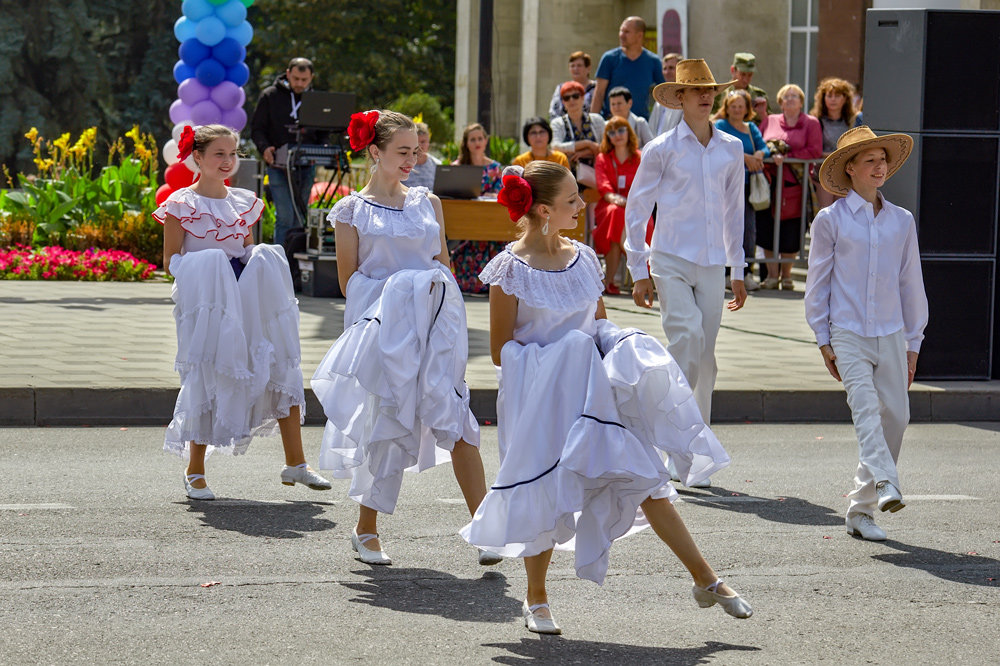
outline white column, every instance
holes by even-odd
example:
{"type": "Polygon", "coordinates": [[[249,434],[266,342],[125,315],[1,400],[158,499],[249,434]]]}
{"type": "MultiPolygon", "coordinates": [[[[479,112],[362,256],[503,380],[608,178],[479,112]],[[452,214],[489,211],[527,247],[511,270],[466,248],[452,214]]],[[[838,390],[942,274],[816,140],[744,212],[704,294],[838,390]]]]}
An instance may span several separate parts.
{"type": "Polygon", "coordinates": [[[538,45],[540,16],[539,7],[539,0],[522,0],[522,8],[521,12],[522,24],[520,64],[520,74],[519,117],[516,124],[516,135],[520,136],[520,126],[527,118],[538,114],[537,103],[538,93],[538,45]]]}
{"type": "Polygon", "coordinates": [[[478,30],[479,2],[475,0],[457,0],[456,13],[456,52],[455,75],[454,116],[454,141],[460,142],[463,128],[471,122],[470,118],[476,115],[475,107],[478,88],[478,30]]]}

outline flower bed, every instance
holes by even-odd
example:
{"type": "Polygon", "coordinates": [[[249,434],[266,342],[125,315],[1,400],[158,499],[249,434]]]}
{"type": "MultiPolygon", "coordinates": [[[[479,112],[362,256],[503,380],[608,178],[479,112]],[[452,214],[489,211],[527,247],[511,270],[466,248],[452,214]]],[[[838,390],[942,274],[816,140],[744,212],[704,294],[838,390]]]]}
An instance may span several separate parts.
{"type": "Polygon", "coordinates": [[[80,252],[54,246],[35,248],[20,245],[9,249],[0,249],[0,279],[13,280],[139,281],[151,277],[157,266],[135,257],[127,252],[116,250],[102,250],[90,249],[80,252]]]}

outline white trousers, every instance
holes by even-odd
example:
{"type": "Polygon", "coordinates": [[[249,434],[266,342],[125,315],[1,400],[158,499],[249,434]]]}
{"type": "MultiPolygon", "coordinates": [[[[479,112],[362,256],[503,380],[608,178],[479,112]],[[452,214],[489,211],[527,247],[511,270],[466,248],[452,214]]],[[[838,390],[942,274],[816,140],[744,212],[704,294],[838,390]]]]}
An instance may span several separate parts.
{"type": "Polygon", "coordinates": [[[831,343],[836,357],[836,364],[845,388],[859,444],[859,462],[855,478],[855,488],[848,496],[850,500],[848,515],[863,513],[872,515],[877,504],[876,483],[888,480],[899,489],[899,483],[896,465],[905,429],[909,419],[908,378],[905,341],[902,330],[885,337],[864,337],[843,328],[831,326],[831,343]]]}
{"type": "Polygon", "coordinates": [[[674,255],[653,251],[651,255],[651,274],[659,295],[662,326],[668,342],[668,350],[680,367],[692,389],[696,401],[706,424],[710,424],[712,394],[717,375],[715,347],[721,321],[725,295],[725,270],[723,266],[701,266],[674,255]]]}

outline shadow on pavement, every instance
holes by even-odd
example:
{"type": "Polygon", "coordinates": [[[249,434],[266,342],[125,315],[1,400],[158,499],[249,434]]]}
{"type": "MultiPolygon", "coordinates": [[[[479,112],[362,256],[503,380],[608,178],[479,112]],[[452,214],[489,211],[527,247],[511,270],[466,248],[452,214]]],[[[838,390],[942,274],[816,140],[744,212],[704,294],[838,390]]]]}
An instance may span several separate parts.
{"type": "Polygon", "coordinates": [[[659,663],[683,666],[709,663],[714,654],[727,651],[759,651],[760,647],[728,644],[712,641],[706,642],[703,647],[686,648],[652,647],[567,639],[559,636],[534,636],[522,637],[518,643],[486,644],[482,646],[507,650],[514,655],[494,657],[492,661],[503,664],[547,663],[620,664],[646,664],[659,663]]]}
{"type": "Polygon", "coordinates": [[[327,502],[293,501],[274,503],[235,499],[222,499],[214,501],[188,501],[189,512],[195,514],[207,526],[220,530],[239,532],[247,536],[275,538],[301,538],[304,533],[325,531],[335,527],[337,523],[322,517],[325,507],[333,505],[327,502]]]}
{"type": "Polygon", "coordinates": [[[505,622],[521,616],[521,603],[506,595],[509,585],[505,576],[495,571],[486,571],[479,579],[462,579],[447,573],[428,569],[373,566],[367,570],[360,570],[351,572],[368,578],[365,582],[343,584],[343,586],[361,593],[350,601],[401,612],[433,615],[452,620],[480,622],[505,622]]]}
{"type": "Polygon", "coordinates": [[[702,492],[695,492],[678,485],[677,490],[682,498],[697,506],[706,506],[744,514],[755,514],[763,519],[779,523],[822,526],[843,525],[844,517],[833,509],[794,497],[765,498],[731,491],[722,487],[714,486],[702,492]]]}
{"type": "Polygon", "coordinates": [[[886,540],[883,544],[901,552],[873,555],[872,559],[903,567],[921,570],[944,580],[971,585],[991,587],[1000,587],[1000,561],[975,554],[956,553],[902,543],[894,540],[886,540]]]}

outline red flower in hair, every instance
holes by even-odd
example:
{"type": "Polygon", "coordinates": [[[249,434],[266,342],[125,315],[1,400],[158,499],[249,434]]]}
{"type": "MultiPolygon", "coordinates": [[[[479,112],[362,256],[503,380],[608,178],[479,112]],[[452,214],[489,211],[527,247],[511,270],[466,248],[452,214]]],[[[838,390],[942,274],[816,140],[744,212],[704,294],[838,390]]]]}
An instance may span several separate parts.
{"type": "Polygon", "coordinates": [[[497,197],[497,201],[508,208],[509,215],[512,222],[516,222],[530,210],[533,200],[531,186],[524,178],[513,174],[502,177],[503,186],[497,197]]]}
{"type": "Polygon", "coordinates": [[[189,156],[190,156],[194,148],[195,133],[191,126],[185,126],[182,131],[179,141],[177,142],[178,150],[178,161],[182,162],[189,156]]]}
{"type": "Polygon", "coordinates": [[[368,112],[364,112],[354,113],[351,117],[348,129],[348,134],[352,150],[357,151],[361,151],[373,142],[375,135],[375,125],[379,118],[379,113],[376,109],[368,112]]]}

